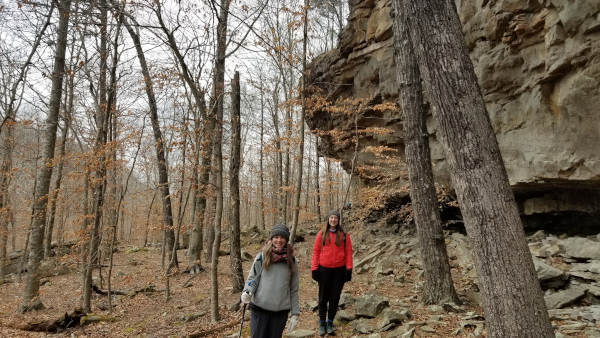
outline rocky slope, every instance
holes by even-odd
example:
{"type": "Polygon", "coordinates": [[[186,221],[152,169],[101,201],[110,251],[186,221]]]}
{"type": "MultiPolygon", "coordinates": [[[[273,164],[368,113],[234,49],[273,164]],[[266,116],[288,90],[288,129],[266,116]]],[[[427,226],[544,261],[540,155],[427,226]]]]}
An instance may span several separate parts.
{"type": "MultiPolygon", "coordinates": [[[[600,2],[596,0],[563,1],[549,0],[492,0],[460,1],[456,3],[465,36],[510,179],[523,214],[534,225],[547,222],[548,214],[559,224],[577,219],[581,227],[598,225],[600,220],[600,120],[598,110],[600,102],[600,2]]],[[[391,0],[350,0],[351,10],[347,26],[340,35],[339,47],[318,57],[311,66],[311,79],[316,91],[326,98],[330,105],[317,110],[307,119],[308,126],[322,135],[320,149],[322,154],[340,159],[346,169],[350,170],[354,151],[353,134],[359,133],[358,173],[366,184],[379,183],[383,180],[403,184],[401,165],[403,152],[402,123],[398,111],[380,103],[396,102],[398,93],[395,82],[395,66],[393,58],[391,0]]],[[[429,117],[428,124],[434,169],[438,182],[449,183],[448,168],[440,145],[436,138],[436,123],[429,117]]]]}

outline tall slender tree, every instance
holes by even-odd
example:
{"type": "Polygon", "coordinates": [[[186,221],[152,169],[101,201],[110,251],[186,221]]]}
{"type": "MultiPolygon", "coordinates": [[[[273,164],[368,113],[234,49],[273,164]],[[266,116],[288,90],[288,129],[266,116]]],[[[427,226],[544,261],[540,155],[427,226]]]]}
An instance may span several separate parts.
{"type": "Polygon", "coordinates": [[[453,283],[436,196],[425,117],[427,108],[424,103],[420,77],[417,61],[408,38],[408,30],[405,14],[399,7],[399,1],[394,1],[393,6],[396,17],[393,21],[395,58],[397,70],[397,82],[399,89],[399,103],[404,123],[405,154],[409,175],[411,201],[424,269],[424,283],[422,293],[422,302],[426,304],[437,304],[445,302],[459,302],[453,283]]]}
{"type": "Polygon", "coordinates": [[[261,114],[260,121],[260,144],[259,167],[259,180],[260,208],[260,229],[264,230],[266,228],[265,221],[265,206],[264,183],[264,105],[265,107],[264,98],[264,89],[263,85],[262,74],[259,78],[260,84],[260,110],[261,114]]]}
{"type": "Polygon", "coordinates": [[[285,219],[284,212],[284,199],[282,196],[283,174],[283,161],[280,126],[279,119],[279,77],[273,89],[272,96],[272,114],[275,136],[276,157],[275,160],[276,161],[275,170],[274,197],[276,200],[276,212],[274,215],[274,219],[273,223],[277,222],[281,222],[285,219]]]}
{"type": "MultiPolygon", "coordinates": [[[[107,139],[113,105],[116,99],[116,69],[118,62],[118,54],[116,48],[114,51],[111,70],[110,85],[110,89],[107,88],[107,82],[106,77],[107,73],[108,47],[108,13],[109,5],[108,1],[104,0],[98,4],[100,15],[100,72],[99,76],[98,103],[96,110],[97,133],[94,148],[94,153],[97,157],[97,166],[95,176],[96,185],[94,189],[94,223],[90,233],[90,239],[87,253],[88,257],[83,273],[83,287],[82,307],[85,312],[91,312],[91,306],[92,274],[94,268],[99,260],[98,256],[102,221],[104,213],[104,198],[106,187],[106,174],[108,155],[107,146],[107,139]]],[[[119,36],[118,31],[114,39],[118,40],[119,36]]]]}
{"type": "Polygon", "coordinates": [[[433,114],[439,125],[438,133],[450,166],[453,185],[456,191],[467,231],[471,241],[482,295],[488,335],[492,337],[555,337],[551,325],[517,208],[500,152],[468,51],[454,2],[427,0],[415,1],[403,0],[401,9],[407,18],[410,40],[433,107],[433,114]]]}
{"type": "Polygon", "coordinates": [[[219,321],[218,304],[218,261],[221,238],[221,226],[223,207],[223,188],[222,165],[222,144],[224,93],[225,62],[226,58],[228,17],[231,0],[220,0],[217,29],[217,40],[213,89],[213,94],[216,104],[214,105],[216,120],[214,147],[214,157],[215,163],[213,167],[215,169],[216,207],[214,221],[214,240],[212,244],[211,267],[211,318],[213,322],[219,321]]]}
{"type": "Polygon", "coordinates": [[[239,182],[240,162],[241,154],[240,150],[241,140],[241,111],[240,102],[241,100],[239,72],[236,71],[232,82],[231,103],[231,139],[230,164],[229,172],[230,180],[229,192],[230,196],[229,220],[230,228],[230,257],[231,275],[233,292],[241,292],[244,286],[244,279],[242,267],[240,236],[240,191],[239,182]]]}
{"type": "Polygon", "coordinates": [[[299,221],[300,201],[300,197],[301,193],[303,172],[304,152],[304,127],[307,101],[306,96],[307,62],[308,25],[308,11],[310,7],[310,0],[305,0],[303,7],[303,44],[302,67],[303,76],[302,79],[301,98],[302,104],[301,110],[299,138],[299,147],[297,156],[298,160],[297,165],[297,177],[295,193],[295,205],[293,217],[293,225],[291,230],[290,241],[292,244],[294,241],[299,221]]]}
{"type": "MultiPolygon", "coordinates": [[[[205,122],[199,117],[202,115],[194,110],[194,133],[196,142],[195,165],[197,172],[194,176],[195,184],[196,188],[194,201],[195,205],[195,212],[192,232],[188,250],[188,269],[192,275],[204,270],[201,261],[201,256],[203,248],[203,242],[204,222],[207,198],[207,186],[209,182],[210,169],[212,157],[212,141],[213,139],[211,131],[214,126],[215,121],[212,115],[206,117],[205,122]]],[[[204,112],[205,117],[206,115],[206,108],[203,93],[200,99],[197,103],[199,112],[204,112]]]]}
{"type": "MultiPolygon", "coordinates": [[[[173,227],[173,221],[170,190],[169,185],[169,177],[168,168],[165,157],[165,145],[158,117],[158,109],[154,92],[153,81],[147,63],[140,39],[138,34],[129,23],[126,19],[124,23],[134,43],[144,79],[145,89],[150,109],[150,116],[155,142],[155,148],[158,168],[159,184],[163,209],[163,225],[167,242],[167,249],[169,253],[169,260],[170,264],[177,266],[178,262],[177,257],[177,251],[173,249],[175,242],[175,233],[173,227]]],[[[167,270],[170,270],[171,266],[167,266],[167,270]]]]}
{"type": "MultiPolygon", "coordinates": [[[[66,145],[69,128],[70,119],[65,116],[64,121],[64,126],[61,132],[61,142],[59,150],[59,160],[54,187],[52,190],[50,202],[50,215],[45,229],[44,248],[44,257],[51,257],[51,245],[56,213],[56,207],[61,187],[66,150],[66,145]]],[[[72,91],[67,91],[68,95],[72,95],[72,91]]],[[[68,100],[72,102],[70,98],[68,100]]]]}
{"type": "Polygon", "coordinates": [[[320,158],[318,152],[318,142],[319,138],[318,135],[315,139],[315,185],[316,203],[315,201],[316,207],[316,211],[318,222],[322,221],[321,203],[321,199],[320,178],[320,158]]]}
{"type": "MultiPolygon", "coordinates": [[[[3,281],[5,276],[5,269],[7,262],[8,226],[11,221],[13,212],[12,212],[9,189],[11,178],[11,173],[13,164],[14,136],[14,128],[16,124],[18,100],[18,90],[26,79],[33,58],[37,51],[44,36],[46,30],[50,23],[56,4],[52,2],[45,20],[35,38],[27,58],[18,71],[16,79],[12,83],[8,92],[7,100],[0,100],[0,106],[4,111],[4,117],[0,125],[0,233],[0,285],[3,281]]],[[[13,234],[13,244],[15,237],[13,234]]]]}
{"type": "Polygon", "coordinates": [[[54,158],[56,135],[62,92],[62,87],[65,70],[65,58],[71,2],[70,0],[59,0],[58,4],[59,16],[59,21],[57,29],[56,47],[52,77],[52,81],[48,114],[46,120],[46,128],[44,134],[44,142],[42,160],[44,164],[37,177],[38,184],[35,193],[31,229],[31,244],[27,276],[20,311],[24,312],[39,308],[42,304],[38,297],[39,287],[39,267],[43,253],[43,237],[51,175],[53,169],[51,164],[54,158]]]}

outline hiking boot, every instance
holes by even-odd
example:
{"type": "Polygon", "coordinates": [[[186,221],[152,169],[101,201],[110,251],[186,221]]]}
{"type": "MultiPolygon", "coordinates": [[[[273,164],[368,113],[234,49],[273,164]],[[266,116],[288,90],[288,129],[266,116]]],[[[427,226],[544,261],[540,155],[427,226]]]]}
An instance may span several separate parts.
{"type": "Polygon", "coordinates": [[[334,333],[333,321],[327,321],[326,329],[327,333],[328,334],[333,335],[334,333]]]}
{"type": "Polygon", "coordinates": [[[325,336],[325,335],[327,332],[326,322],[324,320],[320,320],[322,321],[319,321],[319,329],[318,334],[321,336],[325,336]]]}

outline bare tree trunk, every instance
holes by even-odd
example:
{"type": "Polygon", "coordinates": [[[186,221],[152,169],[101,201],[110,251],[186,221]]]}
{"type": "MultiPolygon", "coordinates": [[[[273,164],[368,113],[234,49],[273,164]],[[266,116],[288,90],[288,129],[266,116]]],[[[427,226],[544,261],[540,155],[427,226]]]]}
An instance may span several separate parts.
{"type": "Polygon", "coordinates": [[[241,154],[240,150],[241,142],[241,126],[240,121],[241,117],[240,96],[240,85],[239,72],[235,72],[234,78],[232,82],[231,105],[231,141],[230,164],[229,177],[230,175],[230,223],[231,230],[230,241],[230,256],[231,274],[233,293],[237,293],[241,292],[244,286],[244,279],[242,267],[240,240],[240,203],[239,182],[240,160],[241,154]]]}
{"type": "Polygon", "coordinates": [[[423,0],[419,1],[403,1],[403,7],[407,20],[410,38],[433,108],[433,114],[439,125],[439,138],[446,152],[451,171],[451,175],[473,250],[486,319],[488,336],[493,337],[555,337],[528,247],[519,214],[503,163],[498,145],[467,49],[454,2],[423,0]]]}
{"type": "Polygon", "coordinates": [[[264,90],[261,76],[260,100],[261,104],[260,137],[260,149],[259,172],[259,176],[260,184],[259,182],[260,205],[259,211],[260,213],[260,229],[264,230],[266,228],[265,221],[265,207],[264,184],[264,164],[263,166],[264,158],[264,90]]]}
{"type": "MultiPolygon", "coordinates": [[[[101,232],[101,228],[104,210],[104,197],[106,186],[106,170],[107,150],[106,148],[108,128],[110,123],[112,106],[114,97],[112,94],[107,94],[106,74],[108,70],[107,62],[108,58],[108,34],[107,30],[108,24],[108,4],[104,0],[100,6],[100,68],[98,94],[99,96],[96,118],[97,130],[94,152],[98,157],[98,166],[95,177],[96,182],[94,201],[94,224],[91,230],[90,237],[87,261],[84,270],[84,277],[82,307],[85,312],[91,312],[92,273],[94,268],[100,260],[99,251],[101,232]]],[[[115,72],[111,77],[111,91],[114,90],[116,79],[116,67],[117,60],[115,56],[114,63],[112,68],[115,72]]]]}
{"type": "Polygon", "coordinates": [[[12,159],[14,140],[12,120],[3,127],[7,130],[0,136],[2,141],[0,148],[2,148],[2,163],[0,169],[0,285],[4,282],[7,259],[8,231],[8,226],[12,213],[10,204],[9,189],[11,179],[12,159]]]}
{"type": "Polygon", "coordinates": [[[210,169],[209,182],[205,191],[207,198],[204,218],[205,230],[204,243],[206,247],[206,262],[212,262],[212,245],[214,241],[214,222],[216,206],[216,169],[215,171],[216,160],[214,156],[216,144],[215,143],[215,135],[213,135],[211,167],[210,169]]]}
{"type": "MultiPolygon", "coordinates": [[[[85,273],[82,271],[85,271],[87,256],[88,255],[87,248],[85,244],[85,240],[89,231],[89,193],[90,169],[88,168],[88,164],[86,161],[84,171],[85,171],[84,182],[84,191],[83,206],[82,211],[83,217],[81,225],[81,230],[82,236],[81,240],[82,242],[80,249],[80,253],[82,274],[82,285],[84,284],[85,278],[85,273]]],[[[83,301],[83,295],[82,293],[81,301],[83,301]]]]}
{"type": "Polygon", "coordinates": [[[417,62],[408,35],[405,12],[401,11],[399,1],[395,0],[394,5],[394,11],[397,16],[394,20],[394,38],[397,72],[397,81],[399,89],[399,104],[402,110],[404,122],[405,156],[409,172],[411,202],[413,210],[424,270],[424,281],[422,299],[423,304],[440,304],[446,302],[459,302],[452,280],[436,194],[425,118],[427,109],[424,103],[420,75],[417,62]]]}
{"type": "MultiPolygon", "coordinates": [[[[186,175],[186,164],[187,138],[187,126],[183,132],[184,136],[182,146],[182,159],[181,180],[181,185],[179,191],[179,197],[177,211],[177,230],[175,238],[174,248],[172,250],[176,251],[179,246],[179,236],[181,227],[185,213],[185,208],[183,200],[185,183],[186,175]]],[[[189,189],[185,199],[186,206],[189,196],[189,189]]],[[[187,121],[189,112],[184,115],[184,121],[187,121]]],[[[179,267],[177,262],[174,263],[178,270],[179,267]]]]}
{"type": "Polygon", "coordinates": [[[273,120],[275,132],[276,158],[275,191],[275,195],[277,203],[277,213],[275,219],[278,222],[282,222],[285,220],[284,207],[284,201],[282,188],[283,180],[283,161],[281,141],[281,134],[279,128],[279,113],[278,111],[279,101],[278,82],[273,91],[273,120]]]}
{"type": "Polygon", "coordinates": [[[18,271],[17,272],[19,284],[22,281],[21,274],[23,270],[23,267],[28,259],[29,255],[29,245],[31,234],[30,230],[26,233],[26,237],[25,242],[23,249],[23,253],[19,263],[18,271]]]}
{"type": "Polygon", "coordinates": [[[318,222],[321,222],[322,218],[321,203],[320,177],[320,158],[318,152],[318,144],[319,138],[317,135],[315,138],[315,159],[316,157],[315,166],[315,182],[316,188],[315,186],[316,192],[315,191],[316,197],[316,213],[318,218],[318,222]]]}
{"type": "Polygon", "coordinates": [[[307,211],[311,210],[311,195],[310,197],[311,192],[312,176],[311,153],[312,138],[311,133],[308,133],[308,144],[306,152],[307,168],[305,188],[304,203],[307,211]]]}
{"type": "MultiPolygon", "coordinates": [[[[17,97],[17,91],[20,85],[26,78],[31,59],[36,52],[44,35],[44,33],[50,22],[55,5],[52,1],[45,23],[37,35],[27,59],[23,64],[19,72],[19,76],[12,84],[10,91],[4,119],[0,127],[0,133],[4,131],[4,134],[0,134],[0,154],[1,158],[0,171],[0,285],[4,280],[7,255],[8,235],[8,225],[11,221],[12,217],[9,189],[11,179],[12,161],[14,142],[14,125],[16,118],[15,104],[17,97]]],[[[13,252],[14,250],[14,230],[13,232],[13,252]]]]}
{"type": "MultiPolygon", "coordinates": [[[[170,257],[169,261],[176,265],[178,264],[177,255],[177,251],[172,250],[175,243],[175,235],[173,227],[173,222],[168,175],[168,167],[165,158],[165,147],[163,138],[158,119],[158,110],[154,93],[152,81],[138,34],[133,29],[130,25],[126,23],[126,27],[134,43],[144,78],[145,88],[149,103],[150,109],[150,114],[155,142],[155,146],[159,176],[159,186],[161,193],[163,209],[163,226],[166,232],[166,242],[170,257]]],[[[170,266],[166,268],[169,270],[170,266]]]]}
{"type": "MultiPolygon", "coordinates": [[[[120,209],[116,207],[119,196],[119,190],[123,188],[118,186],[121,184],[120,174],[118,166],[112,166],[106,179],[110,182],[108,196],[109,203],[107,204],[108,214],[107,220],[109,225],[115,227],[114,231],[117,231],[119,215],[120,209]]],[[[109,130],[109,136],[108,140],[110,145],[108,150],[109,152],[107,157],[109,157],[112,163],[117,163],[117,148],[114,141],[118,139],[117,118],[115,107],[111,107],[112,112],[110,121],[108,123],[110,127],[109,130]]],[[[112,239],[107,245],[111,246],[112,239]]],[[[114,50],[117,50],[116,45],[114,50]]],[[[115,58],[115,64],[117,61],[115,58]]],[[[115,235],[115,241],[116,239],[116,233],[115,235]]]]}
{"type": "Polygon", "coordinates": [[[156,190],[153,194],[153,195],[148,211],[146,219],[145,231],[144,238],[143,247],[147,247],[149,228],[149,221],[153,205],[156,195],[156,190]]]}
{"type": "MultiPolygon", "coordinates": [[[[69,118],[65,117],[65,125],[61,134],[61,141],[58,167],[57,170],[57,175],[54,188],[51,194],[50,216],[45,230],[44,257],[51,257],[51,250],[52,234],[55,221],[56,209],[56,205],[61,186],[64,163],[64,159],[66,151],[66,143],[69,127],[69,118]]],[[[69,97],[70,105],[73,100],[69,97]]],[[[72,98],[72,91],[70,94],[72,98]]]]}
{"type": "Polygon", "coordinates": [[[223,188],[222,165],[222,141],[223,119],[223,107],[225,64],[227,43],[226,45],[228,13],[231,0],[221,0],[220,13],[219,13],[217,29],[217,43],[215,65],[215,74],[213,87],[215,100],[216,104],[214,106],[216,119],[215,138],[215,162],[214,166],[216,170],[215,184],[216,190],[216,209],[214,221],[214,240],[212,244],[211,271],[211,321],[216,323],[219,319],[218,304],[218,265],[219,251],[221,239],[221,224],[223,208],[223,188]]]}
{"type": "MultiPolygon", "coordinates": [[[[284,97],[286,102],[285,117],[285,131],[286,143],[284,158],[284,173],[282,174],[284,178],[283,203],[283,209],[282,222],[288,224],[289,205],[291,201],[290,194],[290,184],[291,186],[290,178],[292,171],[291,166],[292,164],[290,159],[292,148],[292,130],[293,126],[291,97],[292,97],[291,88],[292,84],[286,85],[285,77],[283,81],[284,87],[284,97]]],[[[290,78],[292,74],[292,72],[290,68],[290,78]]],[[[289,81],[293,83],[293,78],[289,81]]],[[[282,74],[283,77],[286,74],[282,74]]]]}
{"type": "Polygon", "coordinates": [[[302,91],[301,96],[302,100],[301,117],[300,119],[299,144],[297,168],[297,179],[295,193],[295,205],[293,219],[293,225],[291,230],[290,241],[293,245],[298,225],[300,206],[300,199],[302,187],[304,153],[304,122],[306,110],[306,90],[307,66],[307,59],[308,23],[308,11],[310,4],[310,0],[305,0],[304,5],[304,13],[303,58],[303,64],[302,91]]]}
{"type": "MultiPolygon", "coordinates": [[[[204,121],[205,127],[201,126],[201,121],[197,115],[195,119],[195,135],[197,142],[197,146],[202,154],[202,162],[199,168],[199,174],[197,197],[195,198],[196,210],[194,226],[190,240],[190,245],[188,253],[189,267],[190,273],[195,274],[204,270],[201,263],[201,256],[203,248],[203,235],[204,231],[205,217],[207,206],[207,196],[210,174],[210,170],[212,163],[213,138],[211,132],[214,128],[214,117],[212,115],[208,117],[208,121],[204,121]],[[201,141],[199,143],[201,130],[203,131],[201,141]]],[[[204,98],[203,96],[198,104],[201,111],[206,111],[204,98]]]]}
{"type": "MultiPolygon", "coordinates": [[[[52,167],[44,164],[39,173],[38,184],[34,200],[34,212],[31,230],[31,253],[28,265],[28,272],[20,311],[24,312],[38,308],[43,305],[38,297],[39,287],[39,279],[38,270],[42,257],[43,226],[45,222],[52,167]]],[[[59,24],[57,30],[56,48],[52,76],[52,84],[48,115],[46,121],[46,127],[44,145],[43,164],[51,163],[54,157],[57,126],[61,100],[65,63],[65,57],[71,0],[61,0],[59,4],[59,24]]]]}
{"type": "MultiPolygon", "coordinates": [[[[108,300],[109,312],[112,312],[112,274],[114,253],[114,249],[117,239],[117,228],[119,221],[119,215],[124,197],[127,192],[129,181],[136,164],[138,154],[141,147],[145,124],[145,119],[144,119],[136,152],[130,170],[126,179],[125,186],[121,187],[117,202],[116,180],[117,168],[114,169],[114,195],[113,206],[114,214],[110,224],[112,230],[108,253],[109,257],[109,265],[107,275],[107,280],[108,300]]],[[[116,101],[116,70],[118,62],[118,43],[123,21],[123,8],[119,8],[118,13],[119,13],[115,37],[113,41],[113,64],[111,70],[111,86],[109,94],[109,103],[112,110],[116,110],[116,104],[113,103],[116,101]]],[[[117,138],[117,116],[115,111],[112,120],[112,129],[111,137],[113,140],[117,138]]],[[[116,164],[116,149],[111,149],[111,155],[116,164]]],[[[107,7],[109,3],[105,3],[107,7]]]]}
{"type": "Polygon", "coordinates": [[[331,164],[331,160],[329,158],[325,158],[326,162],[327,194],[327,198],[328,210],[330,210],[334,209],[333,192],[333,184],[331,164]]]}

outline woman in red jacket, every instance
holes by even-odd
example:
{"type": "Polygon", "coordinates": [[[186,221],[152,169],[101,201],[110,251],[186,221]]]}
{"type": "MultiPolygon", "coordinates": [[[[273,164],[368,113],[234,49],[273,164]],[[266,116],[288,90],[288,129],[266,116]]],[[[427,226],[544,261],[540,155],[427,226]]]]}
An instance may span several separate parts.
{"type": "Polygon", "coordinates": [[[336,314],[341,293],[344,283],[351,280],[353,263],[352,258],[352,246],[350,237],[343,229],[339,223],[340,216],[338,212],[334,210],[329,213],[326,224],[321,231],[317,234],[313,247],[311,267],[312,277],[319,285],[319,335],[334,334],[333,321],[336,314]]]}

